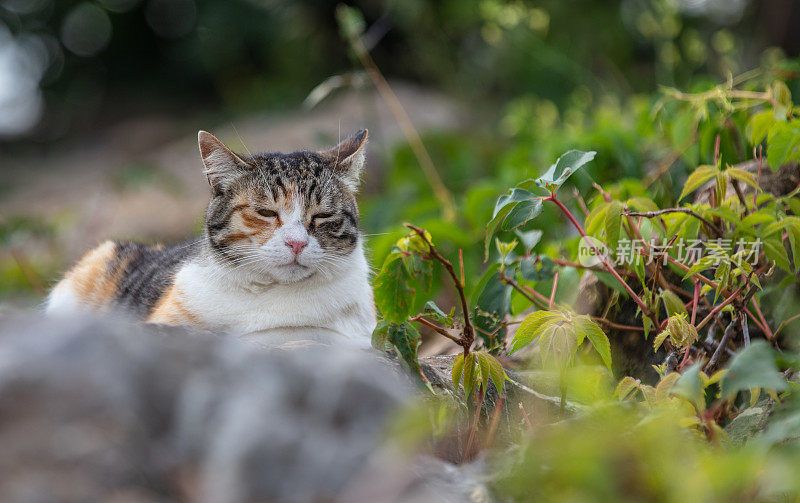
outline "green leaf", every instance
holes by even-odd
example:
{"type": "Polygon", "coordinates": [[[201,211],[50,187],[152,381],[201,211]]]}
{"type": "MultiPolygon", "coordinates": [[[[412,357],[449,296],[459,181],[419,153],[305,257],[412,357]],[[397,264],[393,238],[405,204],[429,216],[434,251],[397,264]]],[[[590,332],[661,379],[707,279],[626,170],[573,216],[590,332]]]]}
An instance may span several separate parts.
{"type": "Polygon", "coordinates": [[[550,258],[543,256],[539,256],[538,259],[531,257],[520,259],[519,271],[521,276],[528,281],[545,281],[553,278],[554,274],[554,264],[550,258]]]}
{"type": "Polygon", "coordinates": [[[515,233],[519,239],[523,246],[526,252],[530,252],[536,245],[540,240],[542,236],[543,232],[540,230],[536,229],[528,231],[524,231],[517,229],[515,233]]]}
{"type": "Polygon", "coordinates": [[[408,283],[408,278],[406,274],[406,269],[403,264],[403,254],[399,252],[394,252],[387,257],[381,270],[373,281],[375,302],[379,310],[386,320],[395,323],[403,323],[411,313],[415,293],[408,283]]]}
{"type": "Polygon", "coordinates": [[[481,278],[475,288],[475,294],[471,296],[476,300],[473,319],[475,325],[479,330],[480,336],[490,348],[496,346],[498,341],[506,335],[501,323],[506,314],[510,313],[511,305],[511,287],[501,282],[498,274],[499,264],[492,264],[481,278]],[[486,334],[494,334],[492,337],[486,334]]]}
{"type": "Polygon", "coordinates": [[[486,393],[489,380],[489,373],[490,365],[486,357],[489,356],[484,352],[480,351],[475,353],[478,362],[478,366],[480,371],[481,384],[483,393],[486,393]]]}
{"type": "Polygon", "coordinates": [[[585,230],[588,235],[599,237],[599,232],[605,222],[605,216],[611,203],[602,203],[589,212],[585,220],[585,230]]]}
{"type": "Polygon", "coordinates": [[[677,314],[688,314],[683,301],[673,292],[669,290],[662,290],[660,294],[661,299],[668,317],[677,314]]]}
{"type": "Polygon", "coordinates": [[[700,374],[702,363],[698,362],[687,369],[677,380],[674,386],[670,390],[672,394],[684,397],[692,403],[698,411],[705,410],[705,392],[703,384],[703,380],[700,374]]]}
{"type": "Polygon", "coordinates": [[[462,376],[464,368],[465,362],[463,353],[459,353],[455,358],[453,363],[452,372],[452,381],[454,389],[458,389],[462,376]]]}
{"type": "Polygon", "coordinates": [[[487,353],[486,352],[486,357],[489,363],[489,375],[499,394],[503,394],[505,385],[506,375],[505,370],[497,359],[493,356],[487,353]]]}
{"type": "Polygon", "coordinates": [[[624,401],[626,399],[634,393],[639,389],[641,385],[641,381],[628,376],[626,376],[620,381],[615,389],[614,394],[620,401],[624,401]]]}
{"type": "Polygon", "coordinates": [[[754,188],[755,190],[759,188],[755,178],[751,173],[741,169],[732,167],[726,170],[726,172],[729,176],[746,184],[754,188]]]}
{"type": "Polygon", "coordinates": [[[800,120],[794,120],[790,122],[777,122],[770,130],[767,142],[767,162],[772,170],[776,171],[783,165],[789,162],[800,160],[800,120]]]}
{"type": "Polygon", "coordinates": [[[762,239],[765,255],[769,259],[775,261],[776,265],[788,273],[792,273],[788,257],[788,254],[779,235],[771,237],[763,238],[762,239]]]}
{"type": "Polygon", "coordinates": [[[463,377],[463,385],[466,397],[469,398],[475,389],[477,384],[476,368],[475,353],[470,353],[465,359],[463,377]]]}
{"type": "Polygon", "coordinates": [[[620,230],[622,222],[622,213],[623,205],[618,201],[615,200],[610,203],[605,215],[604,224],[606,239],[606,243],[615,253],[616,251],[620,234],[620,230]]]}
{"type": "Polygon", "coordinates": [[[515,204],[513,209],[509,213],[503,221],[501,227],[504,230],[510,230],[525,226],[530,221],[540,214],[543,208],[542,198],[538,198],[526,201],[515,204]]]}
{"type": "Polygon", "coordinates": [[[573,327],[562,325],[551,325],[544,328],[541,333],[539,344],[541,357],[543,365],[547,366],[551,360],[555,360],[562,369],[567,367],[571,362],[578,347],[582,341],[577,339],[575,331],[571,329],[573,327]]]}
{"type": "Polygon", "coordinates": [[[638,212],[645,212],[656,211],[660,209],[651,199],[644,197],[632,197],[626,201],[626,205],[634,210],[638,212]]]}
{"type": "Polygon", "coordinates": [[[669,335],[669,331],[665,330],[656,335],[653,342],[654,350],[655,351],[657,351],[669,335]]]}
{"type": "Polygon", "coordinates": [[[730,398],[739,391],[755,388],[762,388],[780,391],[788,390],[788,385],[786,381],[778,372],[775,362],[775,353],[766,342],[758,340],[753,342],[735,355],[730,364],[728,371],[720,381],[722,396],[730,398]]]}
{"type": "Polygon", "coordinates": [[[386,352],[390,350],[392,346],[388,339],[388,332],[389,322],[382,319],[377,322],[376,327],[372,333],[371,342],[372,347],[377,350],[382,352],[386,352]]]}
{"type": "Polygon", "coordinates": [[[603,362],[610,372],[612,363],[611,356],[610,343],[608,338],[601,328],[587,316],[579,316],[574,319],[575,331],[581,338],[585,337],[590,341],[595,350],[600,356],[603,362]]]}
{"type": "Polygon", "coordinates": [[[454,312],[455,308],[451,309],[450,313],[446,313],[433,301],[427,301],[425,305],[424,310],[425,314],[437,321],[444,324],[448,326],[452,325],[454,321],[454,312]]]}
{"type": "Polygon", "coordinates": [[[593,159],[597,153],[593,151],[585,152],[574,150],[570,150],[561,156],[541,177],[536,180],[537,184],[551,192],[556,190],[575,172],[593,159]]]}
{"type": "Polygon", "coordinates": [[[685,273],[683,278],[684,280],[690,277],[707,269],[713,265],[715,258],[708,255],[701,258],[694,263],[685,273]]]}
{"type": "Polygon", "coordinates": [[[509,214],[519,202],[540,198],[527,190],[518,188],[514,188],[507,194],[500,196],[496,202],[492,219],[487,225],[484,243],[484,258],[488,259],[490,244],[495,233],[509,214]]]}
{"type": "Polygon", "coordinates": [[[563,315],[556,311],[535,311],[527,316],[522,322],[518,328],[512,340],[509,354],[513,353],[532,342],[533,340],[541,335],[541,331],[547,326],[556,321],[564,319],[563,315]]]}
{"type": "Polygon", "coordinates": [[[388,340],[397,350],[406,366],[420,377],[421,381],[433,392],[429,382],[422,371],[418,359],[418,348],[421,343],[421,338],[419,333],[414,326],[408,323],[399,324],[391,323],[388,326],[388,340]]]}
{"type": "Polygon", "coordinates": [[[749,120],[746,129],[746,134],[750,145],[755,146],[761,143],[766,137],[772,125],[776,122],[773,111],[767,110],[754,115],[749,120]]]}
{"type": "Polygon", "coordinates": [[[691,173],[687,179],[682,192],[678,200],[679,201],[689,194],[693,192],[698,188],[715,177],[718,172],[716,167],[708,165],[704,165],[698,167],[695,171],[691,173]]]}

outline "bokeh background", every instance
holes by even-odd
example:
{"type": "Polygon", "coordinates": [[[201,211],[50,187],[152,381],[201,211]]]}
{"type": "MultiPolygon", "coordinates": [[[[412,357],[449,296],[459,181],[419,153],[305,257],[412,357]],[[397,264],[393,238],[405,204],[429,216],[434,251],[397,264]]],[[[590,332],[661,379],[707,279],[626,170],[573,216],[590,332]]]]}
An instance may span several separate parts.
{"type": "MultiPolygon", "coordinates": [[[[793,0],[546,0],[529,2],[497,0],[372,0],[348,3],[354,10],[341,10],[336,0],[0,0],[0,310],[37,304],[63,268],[104,238],[175,241],[199,232],[208,195],[195,142],[197,129],[209,129],[236,151],[279,150],[325,147],[361,126],[370,128],[369,160],[361,202],[362,220],[373,262],[379,264],[401,232],[403,220],[429,227],[447,253],[464,247],[467,272],[478,274],[482,266],[480,242],[496,196],[518,180],[537,175],[566,149],[598,150],[597,161],[576,187],[590,187],[592,182],[641,178],[682,142],[652,114],[662,85],[697,91],[756,69],[759,73],[789,68],[800,50],[800,2],[793,0]],[[385,77],[430,154],[432,162],[459,211],[455,219],[442,217],[442,209],[407,138],[408,128],[375,85],[375,67],[385,77]],[[375,66],[365,65],[364,51],[368,51],[375,66]]],[[[709,155],[701,148],[679,154],[673,176],[680,177],[709,155]]]]}

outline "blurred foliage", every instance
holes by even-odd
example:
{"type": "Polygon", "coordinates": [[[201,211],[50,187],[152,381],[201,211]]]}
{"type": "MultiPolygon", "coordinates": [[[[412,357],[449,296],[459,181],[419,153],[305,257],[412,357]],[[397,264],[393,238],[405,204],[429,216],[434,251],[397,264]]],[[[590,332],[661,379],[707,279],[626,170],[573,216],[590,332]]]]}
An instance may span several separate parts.
{"type": "MultiPolygon", "coordinates": [[[[484,449],[493,495],[513,501],[797,501],[800,490],[794,471],[800,459],[800,401],[797,391],[797,276],[800,265],[800,206],[796,191],[786,194],[736,193],[758,183],[738,165],[756,159],[766,173],[800,157],[797,97],[800,93],[796,10],[781,2],[646,0],[604,1],[388,0],[352,2],[364,15],[344,28],[358,36],[384,74],[436,87],[463,99],[476,121],[460,130],[423,136],[424,144],[457,204],[457,217],[445,219],[410,145],[400,145],[384,159],[381,178],[361,201],[362,220],[376,272],[376,301],[383,317],[372,343],[395,354],[433,391],[418,363],[422,336],[441,335],[462,346],[451,377],[460,401],[440,393],[397,420],[395,440],[433,445],[468,430],[464,460],[484,449]],[[612,292],[602,317],[571,312],[586,268],[575,265],[581,246],[578,231],[617,252],[621,237],[642,235],[662,239],[760,238],[766,244],[759,275],[735,252],[682,269],[673,263],[656,270],[635,264],[592,271],[612,292]],[[505,412],[511,417],[501,436],[482,400],[522,375],[540,392],[560,395],[558,414],[543,412],[525,400],[505,412]],[[645,375],[620,375],[611,345],[631,327],[648,352],[668,357],[645,375]],[[532,367],[513,374],[501,369],[510,349],[532,367]],[[733,439],[736,426],[762,414],[770,420],[733,439]],[[632,221],[625,213],[686,210],[632,221]],[[753,300],[765,310],[758,317],[740,314],[753,300]],[[687,294],[708,304],[694,317],[687,294]],[[420,227],[409,234],[408,221],[420,227]]],[[[42,69],[27,73],[46,108],[37,128],[16,131],[24,140],[50,141],[136,111],[213,111],[216,118],[294,105],[328,77],[362,69],[335,24],[336,1],[292,2],[285,0],[100,0],[94,1],[0,0],[0,40],[9,40],[42,69]]],[[[50,244],[53,230],[34,221],[5,219],[0,232],[0,292],[37,288],[47,265],[15,252],[18,242],[50,244]]],[[[155,165],[128,165],[114,176],[118,187],[143,188],[163,181],[155,165]]]]}
{"type": "MultiPolygon", "coordinates": [[[[10,49],[1,69],[17,78],[6,90],[2,105],[21,114],[14,125],[3,125],[4,133],[47,141],[100,125],[135,112],[185,111],[188,104],[198,111],[234,114],[294,105],[325,77],[348,70],[348,52],[339,39],[334,13],[339,1],[237,0],[1,0],[0,5],[0,40],[10,49]],[[39,125],[30,131],[26,116],[39,125]]],[[[793,53],[800,43],[791,29],[800,13],[779,2],[652,0],[582,0],[578,2],[505,0],[368,0],[351,2],[365,14],[365,44],[386,74],[436,86],[470,101],[476,109],[491,116],[498,106],[513,98],[505,126],[514,131],[524,126],[524,108],[541,114],[542,126],[559,119],[574,124],[579,108],[598,107],[597,97],[647,92],[659,83],[686,88],[698,74],[736,75],[764,60],[779,58],[782,49],[761,53],[769,44],[793,53]],[[568,116],[557,112],[572,109],[568,116]]]]}

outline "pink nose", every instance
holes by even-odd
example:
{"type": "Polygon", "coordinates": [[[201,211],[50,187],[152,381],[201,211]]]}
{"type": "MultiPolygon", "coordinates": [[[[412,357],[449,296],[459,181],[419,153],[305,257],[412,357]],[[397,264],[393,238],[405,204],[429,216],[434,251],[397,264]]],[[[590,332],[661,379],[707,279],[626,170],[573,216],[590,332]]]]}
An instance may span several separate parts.
{"type": "Polygon", "coordinates": [[[287,247],[291,248],[294,254],[297,255],[304,249],[307,244],[307,241],[290,240],[286,240],[285,243],[287,247]]]}

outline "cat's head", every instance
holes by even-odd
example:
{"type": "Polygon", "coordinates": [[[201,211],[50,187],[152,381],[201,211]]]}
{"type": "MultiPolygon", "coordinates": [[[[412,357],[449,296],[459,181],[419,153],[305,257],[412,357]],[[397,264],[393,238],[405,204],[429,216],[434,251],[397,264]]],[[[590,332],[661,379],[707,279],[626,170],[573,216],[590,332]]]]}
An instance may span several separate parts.
{"type": "Polygon", "coordinates": [[[201,130],[198,136],[200,152],[213,193],[206,215],[206,235],[212,251],[225,264],[280,283],[296,282],[317,274],[331,276],[348,265],[359,242],[358,211],[355,196],[364,162],[368,131],[362,129],[331,149],[320,151],[302,151],[290,153],[260,153],[252,155],[237,155],[210,133],[201,130]]]}

